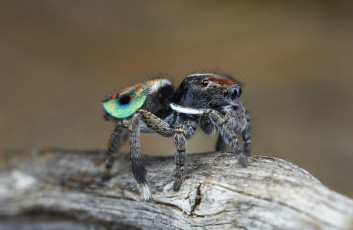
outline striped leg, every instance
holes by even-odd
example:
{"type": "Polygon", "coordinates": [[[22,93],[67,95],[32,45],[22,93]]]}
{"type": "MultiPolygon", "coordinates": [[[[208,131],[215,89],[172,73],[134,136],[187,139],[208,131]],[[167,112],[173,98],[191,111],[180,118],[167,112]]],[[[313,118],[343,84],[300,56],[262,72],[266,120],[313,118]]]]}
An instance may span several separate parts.
{"type": "Polygon", "coordinates": [[[119,150],[122,144],[127,140],[128,136],[127,137],[127,132],[122,131],[122,125],[121,123],[117,123],[115,128],[112,133],[108,143],[108,148],[106,154],[106,159],[105,168],[102,180],[106,180],[110,178],[112,165],[114,160],[113,155],[115,153],[119,150]]]}
{"type": "Polygon", "coordinates": [[[209,115],[209,116],[215,123],[218,129],[220,134],[225,141],[229,143],[233,151],[236,155],[238,160],[238,164],[242,167],[247,167],[247,159],[245,155],[243,155],[240,147],[238,141],[236,134],[233,130],[231,126],[228,124],[226,119],[218,112],[214,110],[206,110],[205,113],[209,115]]]}
{"type": "Polygon", "coordinates": [[[141,114],[143,122],[151,129],[157,133],[161,135],[167,137],[171,137],[169,136],[173,135],[174,131],[167,122],[166,122],[159,118],[155,115],[145,110],[140,109],[139,112],[141,114]]]}
{"type": "Polygon", "coordinates": [[[251,132],[250,125],[250,120],[248,112],[246,110],[246,113],[247,125],[245,129],[242,133],[242,137],[244,142],[244,151],[246,155],[250,156],[251,148],[251,135],[250,130],[251,132]]]}
{"type": "Polygon", "coordinates": [[[179,191],[180,189],[184,174],[184,170],[187,158],[186,150],[187,146],[187,140],[191,138],[191,137],[194,133],[196,128],[196,124],[197,123],[188,121],[181,125],[177,126],[175,130],[174,142],[176,146],[175,161],[176,167],[175,174],[175,178],[173,188],[174,191],[179,191]]]}

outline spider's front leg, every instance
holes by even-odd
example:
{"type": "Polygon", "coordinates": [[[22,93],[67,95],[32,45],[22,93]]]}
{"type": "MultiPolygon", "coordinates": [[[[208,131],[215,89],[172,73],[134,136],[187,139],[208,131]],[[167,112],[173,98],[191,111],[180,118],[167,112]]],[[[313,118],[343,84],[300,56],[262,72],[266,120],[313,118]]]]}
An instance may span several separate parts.
{"type": "Polygon", "coordinates": [[[184,167],[186,163],[186,159],[187,155],[186,154],[187,140],[191,138],[191,137],[194,133],[196,128],[196,123],[191,121],[187,121],[182,125],[177,126],[175,130],[174,143],[175,141],[176,148],[177,150],[175,156],[175,165],[176,163],[175,178],[173,188],[174,191],[179,191],[180,189],[183,178],[184,172],[184,167]]]}
{"type": "Polygon", "coordinates": [[[205,112],[216,125],[223,140],[224,140],[229,143],[233,151],[236,155],[238,160],[238,164],[242,167],[247,167],[247,159],[245,155],[243,155],[240,147],[238,141],[236,134],[233,130],[231,126],[222,114],[215,110],[208,109],[205,112]]]}
{"type": "Polygon", "coordinates": [[[118,122],[115,127],[115,128],[112,133],[108,143],[108,148],[106,154],[106,159],[105,168],[102,180],[106,180],[110,178],[111,174],[111,169],[114,161],[113,154],[117,152],[120,148],[123,143],[127,140],[128,136],[126,131],[123,131],[122,123],[118,122]]]}
{"type": "Polygon", "coordinates": [[[248,112],[246,110],[246,117],[247,123],[246,127],[242,133],[242,137],[244,142],[244,150],[245,154],[249,156],[251,151],[251,142],[250,125],[250,120],[248,112]]]}

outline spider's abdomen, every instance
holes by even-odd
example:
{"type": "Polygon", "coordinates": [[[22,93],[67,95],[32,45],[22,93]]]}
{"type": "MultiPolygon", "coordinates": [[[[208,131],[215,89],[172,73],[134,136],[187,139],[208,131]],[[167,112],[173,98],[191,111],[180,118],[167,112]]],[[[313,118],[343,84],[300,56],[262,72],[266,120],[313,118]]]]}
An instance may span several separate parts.
{"type": "MultiPolygon", "coordinates": [[[[157,79],[144,82],[134,86],[125,88],[125,89],[118,91],[109,96],[102,102],[105,110],[109,115],[115,118],[122,119],[128,118],[132,115],[138,110],[146,106],[151,106],[147,102],[152,100],[153,101],[157,100],[164,101],[168,96],[173,94],[173,89],[172,84],[169,80],[163,79],[157,79]]],[[[156,105],[155,108],[159,108],[164,105],[156,105]]]]}

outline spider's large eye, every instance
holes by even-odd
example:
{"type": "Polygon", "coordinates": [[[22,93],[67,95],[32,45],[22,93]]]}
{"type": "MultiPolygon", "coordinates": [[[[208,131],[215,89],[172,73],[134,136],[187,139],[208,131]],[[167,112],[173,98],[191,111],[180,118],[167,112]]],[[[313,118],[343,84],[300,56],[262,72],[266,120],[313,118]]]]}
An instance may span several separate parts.
{"type": "Polygon", "coordinates": [[[118,100],[121,105],[125,105],[130,103],[132,99],[132,95],[122,95],[118,100]]]}
{"type": "Polygon", "coordinates": [[[207,80],[203,80],[202,84],[205,88],[209,83],[209,81],[207,80]]]}
{"type": "Polygon", "coordinates": [[[237,91],[236,88],[232,93],[231,97],[233,100],[240,97],[242,93],[242,89],[240,87],[237,91]]]}

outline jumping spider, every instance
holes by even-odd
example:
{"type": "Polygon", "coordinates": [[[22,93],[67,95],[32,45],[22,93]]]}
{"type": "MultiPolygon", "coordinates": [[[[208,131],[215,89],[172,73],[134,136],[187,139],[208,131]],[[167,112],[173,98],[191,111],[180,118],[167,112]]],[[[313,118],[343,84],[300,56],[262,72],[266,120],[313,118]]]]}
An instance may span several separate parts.
{"type": "Polygon", "coordinates": [[[237,138],[237,133],[241,134],[244,144],[243,150],[249,157],[251,148],[249,117],[246,109],[239,98],[242,92],[242,88],[238,81],[229,76],[213,73],[202,73],[200,74],[193,74],[185,78],[175,92],[172,83],[166,79],[151,80],[123,90],[116,92],[108,97],[103,101],[105,112],[104,116],[106,120],[115,122],[116,126],[110,138],[106,155],[106,162],[104,178],[109,178],[113,160],[113,153],[118,151],[122,143],[129,138],[129,147],[133,173],[137,182],[142,185],[144,200],[151,200],[151,194],[146,181],[146,170],[140,157],[140,132],[147,133],[154,132],[166,137],[173,136],[176,147],[175,159],[176,169],[173,190],[178,191],[182,183],[186,161],[186,150],[187,142],[194,134],[197,127],[206,135],[214,135],[218,129],[219,135],[216,146],[216,151],[224,151],[227,142],[235,154],[241,167],[247,167],[247,157],[243,154],[237,138]]]}

